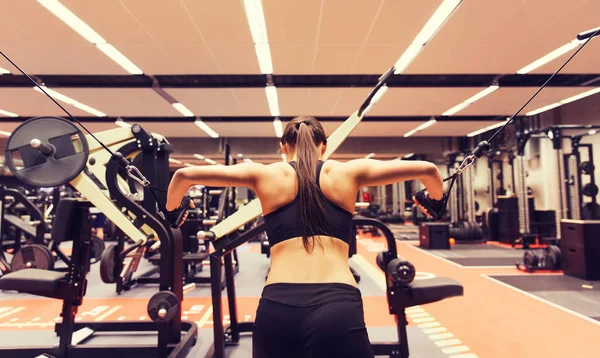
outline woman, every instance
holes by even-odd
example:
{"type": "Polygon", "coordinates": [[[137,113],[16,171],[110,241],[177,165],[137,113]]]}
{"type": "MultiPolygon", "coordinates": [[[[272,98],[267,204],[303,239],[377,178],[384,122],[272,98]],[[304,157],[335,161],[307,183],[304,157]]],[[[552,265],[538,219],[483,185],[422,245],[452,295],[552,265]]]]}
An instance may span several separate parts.
{"type": "Polygon", "coordinates": [[[288,123],[281,139],[281,150],[292,161],[288,164],[280,162],[268,165],[247,163],[231,166],[208,166],[184,168],[176,172],[169,186],[167,208],[169,218],[176,218],[183,209],[180,203],[189,186],[196,184],[211,186],[247,186],[254,190],[260,200],[271,248],[271,269],[257,310],[253,338],[253,358],[286,357],[373,357],[364,319],[361,294],[348,265],[348,254],[355,200],[360,187],[382,185],[414,179],[422,181],[429,193],[420,192],[416,198],[426,214],[438,214],[442,209],[442,177],[434,164],[420,161],[383,161],[360,159],[344,163],[331,160],[324,162],[320,160],[326,149],[327,139],[321,124],[313,117],[297,117],[288,123]]]}

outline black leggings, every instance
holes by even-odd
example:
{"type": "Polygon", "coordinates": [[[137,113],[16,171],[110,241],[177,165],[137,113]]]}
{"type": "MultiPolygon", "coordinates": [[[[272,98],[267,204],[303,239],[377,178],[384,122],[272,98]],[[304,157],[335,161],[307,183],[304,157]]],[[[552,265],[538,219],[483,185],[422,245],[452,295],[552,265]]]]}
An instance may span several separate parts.
{"type": "Polygon", "coordinates": [[[308,284],[277,283],[268,285],[264,288],[257,311],[253,333],[253,358],[312,358],[327,357],[372,358],[373,354],[366,328],[360,291],[355,287],[342,283],[308,284]]]}

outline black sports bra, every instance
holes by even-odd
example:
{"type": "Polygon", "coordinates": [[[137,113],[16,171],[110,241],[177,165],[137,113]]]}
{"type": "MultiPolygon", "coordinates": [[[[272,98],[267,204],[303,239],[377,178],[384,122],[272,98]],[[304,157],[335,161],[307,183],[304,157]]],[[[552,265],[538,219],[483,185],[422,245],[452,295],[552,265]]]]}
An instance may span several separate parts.
{"type": "MultiPolygon", "coordinates": [[[[293,238],[303,236],[303,231],[300,220],[300,214],[298,210],[298,195],[292,202],[291,202],[264,216],[268,238],[270,246],[273,246],[280,242],[293,238]]],[[[334,237],[348,243],[351,235],[352,227],[353,214],[344,209],[327,199],[320,189],[320,177],[321,169],[324,163],[320,160],[317,166],[316,183],[320,193],[322,195],[324,208],[326,212],[330,232],[320,232],[317,234],[321,235],[334,237]]],[[[288,163],[296,170],[295,162],[288,163]]]]}

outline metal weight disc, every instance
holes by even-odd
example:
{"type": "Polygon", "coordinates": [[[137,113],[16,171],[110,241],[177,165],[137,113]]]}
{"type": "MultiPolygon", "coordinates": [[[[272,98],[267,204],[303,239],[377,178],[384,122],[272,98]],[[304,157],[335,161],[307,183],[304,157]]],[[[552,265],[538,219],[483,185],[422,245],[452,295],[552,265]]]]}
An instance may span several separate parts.
{"type": "Polygon", "coordinates": [[[410,284],[414,280],[416,273],[415,267],[408,261],[401,258],[396,258],[389,263],[387,272],[391,277],[393,282],[401,286],[406,286],[410,284]]]}
{"type": "Polygon", "coordinates": [[[100,275],[103,282],[110,284],[114,283],[118,280],[115,274],[116,256],[115,258],[117,246],[115,245],[111,245],[106,248],[103,252],[101,256],[100,263],[100,275]]]}
{"type": "Polygon", "coordinates": [[[581,214],[581,219],[584,220],[600,220],[600,205],[596,203],[592,202],[588,202],[582,207],[581,214]]]}
{"type": "Polygon", "coordinates": [[[103,253],[105,249],[105,245],[104,241],[96,236],[93,236],[91,241],[90,252],[90,264],[94,264],[100,261],[103,253]]]}
{"type": "Polygon", "coordinates": [[[52,270],[54,267],[54,260],[50,251],[47,247],[39,244],[23,245],[14,255],[11,262],[11,269],[13,272],[24,269],[33,268],[48,270],[52,270]]]}
{"type": "Polygon", "coordinates": [[[179,308],[179,301],[174,293],[170,291],[159,291],[158,293],[154,294],[151,298],[148,303],[147,310],[149,316],[153,322],[167,322],[173,319],[177,315],[179,308]]]}
{"type": "Polygon", "coordinates": [[[83,133],[73,123],[58,117],[37,117],[25,121],[14,130],[8,139],[5,151],[5,156],[7,165],[13,174],[20,180],[30,185],[38,187],[52,187],[66,184],[78,175],[85,167],[89,155],[88,144],[83,133]],[[53,153],[46,158],[38,149],[32,147],[30,142],[34,139],[39,140],[42,144],[51,145],[54,149],[53,153]],[[24,163],[17,163],[20,159],[24,163]]]}

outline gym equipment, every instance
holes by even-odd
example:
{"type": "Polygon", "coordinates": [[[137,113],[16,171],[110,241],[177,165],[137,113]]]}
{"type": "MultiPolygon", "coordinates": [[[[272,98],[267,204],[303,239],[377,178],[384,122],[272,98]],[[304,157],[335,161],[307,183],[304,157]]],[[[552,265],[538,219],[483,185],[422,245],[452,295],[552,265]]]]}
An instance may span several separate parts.
{"type": "Polygon", "coordinates": [[[382,231],[387,243],[387,250],[379,253],[376,258],[377,265],[386,275],[386,295],[390,314],[394,316],[397,324],[398,342],[390,343],[382,343],[372,342],[373,351],[376,356],[409,357],[409,351],[406,327],[408,323],[406,318],[405,309],[409,307],[431,303],[449,298],[463,295],[463,288],[461,284],[453,279],[438,277],[426,280],[414,280],[416,273],[415,267],[408,261],[402,258],[398,257],[394,235],[386,225],[378,220],[361,217],[354,217],[354,226],[373,226],[382,231]]]}
{"type": "Polygon", "coordinates": [[[42,245],[38,244],[24,245],[19,250],[15,252],[11,261],[11,271],[14,272],[24,269],[36,268],[43,270],[52,270],[54,267],[54,259],[49,249],[42,245]]]}
{"type": "Polygon", "coordinates": [[[523,259],[523,263],[516,263],[516,267],[520,270],[532,273],[538,270],[559,270],[561,267],[561,250],[558,246],[550,245],[542,250],[532,251],[534,250],[529,250],[524,253],[523,259]]]}
{"type": "Polygon", "coordinates": [[[152,296],[148,303],[147,309],[148,315],[153,322],[167,322],[172,320],[180,312],[179,301],[176,295],[170,291],[160,291],[152,296]]]}
{"type": "Polygon", "coordinates": [[[586,183],[581,190],[582,195],[589,197],[594,197],[598,195],[599,189],[598,191],[598,186],[592,183],[586,183]]]}
{"type": "Polygon", "coordinates": [[[7,141],[5,153],[6,163],[13,174],[21,181],[36,187],[52,187],[66,184],[79,175],[86,165],[88,157],[88,144],[82,132],[74,124],[57,117],[39,117],[25,121],[14,130],[7,141]],[[23,163],[23,169],[17,168],[14,159],[21,159],[23,163]]]}
{"type": "Polygon", "coordinates": [[[96,236],[92,236],[90,252],[90,264],[94,264],[100,261],[103,253],[105,249],[105,245],[104,241],[96,236]]]}
{"type": "Polygon", "coordinates": [[[569,275],[586,280],[600,280],[600,249],[600,242],[598,239],[598,232],[600,232],[600,220],[579,220],[563,219],[561,222],[561,228],[562,238],[560,242],[560,247],[562,255],[563,268],[565,275],[569,275]]]}
{"type": "Polygon", "coordinates": [[[456,242],[464,241],[468,241],[472,242],[477,241],[483,241],[483,231],[481,227],[476,222],[472,222],[460,221],[462,222],[455,223],[450,226],[449,233],[449,237],[454,238],[456,242]]]}
{"type": "MultiPolygon", "coordinates": [[[[162,259],[160,265],[159,291],[172,291],[180,302],[183,298],[182,248],[180,230],[171,230],[158,220],[156,201],[165,198],[164,194],[145,195],[143,208],[130,197],[129,187],[119,174],[126,170],[129,176],[150,185],[136,168],[132,167],[122,154],[106,150],[134,146],[142,151],[151,146],[155,153],[161,143],[165,148],[157,156],[168,157],[164,162],[168,164],[169,144],[160,135],[147,133],[138,124],[128,128],[118,128],[86,136],[75,135],[70,138],[73,148],[82,147],[81,157],[87,155],[87,165],[68,183],[100,211],[134,242],[133,249],[142,248],[151,237],[159,240],[162,259]],[[101,140],[103,144],[95,141],[88,146],[90,139],[101,140]],[[102,189],[108,189],[109,195],[102,189]]],[[[197,327],[194,323],[181,320],[180,306],[179,311],[169,322],[110,322],[74,323],[68,320],[57,328],[65,336],[80,328],[88,328],[94,331],[123,331],[158,332],[158,343],[150,346],[129,345],[93,348],[80,346],[64,348],[63,357],[69,350],[69,357],[79,356],[76,352],[80,349],[86,357],[104,357],[108,355],[125,355],[131,357],[153,356],[158,357],[184,357],[197,338],[197,327]]],[[[41,140],[39,147],[34,140],[38,129],[45,127],[40,123],[49,120],[55,124],[65,120],[57,118],[38,117],[25,122],[18,128],[23,137],[28,133],[33,137],[22,139],[22,143],[36,146],[40,153],[37,158],[46,155],[49,146],[70,148],[61,140],[59,145],[50,138],[48,144],[41,140]]],[[[24,162],[24,169],[20,169],[20,176],[31,182],[38,183],[32,173],[60,172],[65,157],[60,160],[32,161],[24,162]]],[[[81,253],[88,261],[90,238],[82,240],[82,247],[74,247],[70,268],[76,266],[78,270],[89,265],[81,263],[81,253]]],[[[166,188],[168,184],[168,167],[156,167],[155,171],[166,175],[159,175],[154,183],[159,188],[166,188]]],[[[17,357],[22,356],[31,357],[33,352],[43,353],[42,349],[29,348],[18,349],[21,355],[7,355],[17,357]]],[[[23,146],[12,151],[7,151],[7,157],[12,161],[12,156],[24,151],[34,157],[30,149],[23,146]]],[[[55,219],[61,228],[66,222],[73,223],[68,230],[82,226],[66,218],[60,219],[55,219]]],[[[71,174],[60,177],[55,173],[50,179],[60,182],[68,180],[71,174]]],[[[40,271],[31,269],[3,275],[0,280],[25,272],[40,271]]],[[[58,275],[53,277],[64,277],[65,272],[43,271],[58,275]]],[[[81,236],[83,232],[70,233],[62,237],[81,236]]],[[[83,221],[89,220],[89,211],[85,210],[85,220],[78,216],[83,221]]],[[[65,197],[58,204],[73,202],[65,197]]],[[[82,289],[83,282],[77,282],[78,291],[82,289]]],[[[67,347],[70,343],[70,336],[62,346],[67,347]]],[[[77,295],[79,302],[84,295],[77,295]]]]}
{"type": "Polygon", "coordinates": [[[423,248],[430,249],[450,249],[449,240],[450,237],[453,237],[450,232],[451,231],[449,223],[441,222],[443,223],[436,223],[431,222],[427,223],[421,223],[419,226],[419,246],[423,248]]]}
{"type": "Polygon", "coordinates": [[[581,172],[581,174],[590,175],[594,172],[595,168],[594,164],[592,162],[588,161],[583,161],[579,166],[579,168],[581,172]]]}
{"type": "Polygon", "coordinates": [[[596,203],[593,202],[589,202],[583,205],[581,212],[581,219],[584,220],[600,220],[600,205],[596,203]]]}
{"type": "Polygon", "coordinates": [[[118,256],[117,251],[117,245],[111,245],[103,251],[100,261],[100,272],[101,280],[105,283],[111,284],[117,282],[117,278],[120,274],[120,272],[116,272],[116,257],[118,256]]]}

